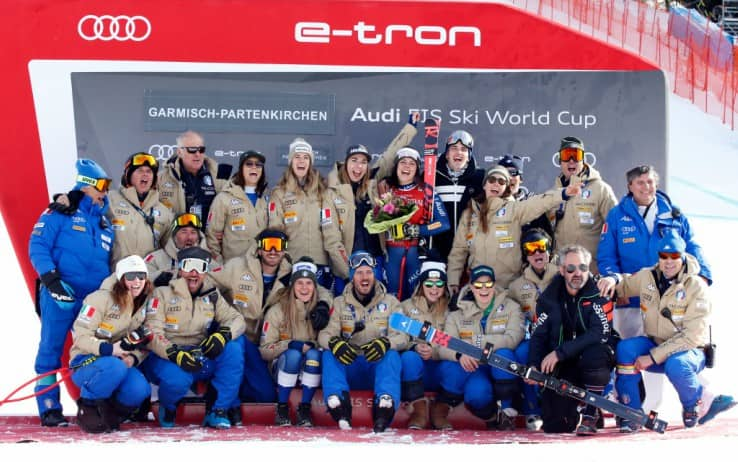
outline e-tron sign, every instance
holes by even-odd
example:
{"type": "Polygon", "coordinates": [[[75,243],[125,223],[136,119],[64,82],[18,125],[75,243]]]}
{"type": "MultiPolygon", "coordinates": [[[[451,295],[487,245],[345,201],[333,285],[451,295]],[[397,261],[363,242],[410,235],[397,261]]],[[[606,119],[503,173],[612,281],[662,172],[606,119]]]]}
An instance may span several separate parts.
{"type": "Polygon", "coordinates": [[[379,32],[377,26],[358,21],[351,29],[338,29],[325,22],[299,22],[295,24],[294,37],[297,42],[304,43],[320,43],[327,44],[331,42],[331,37],[343,37],[350,38],[354,36],[357,42],[364,45],[371,45],[384,44],[388,45],[405,40],[412,40],[419,45],[432,46],[444,46],[455,47],[459,40],[471,40],[474,47],[481,47],[482,35],[479,28],[472,26],[456,26],[446,27],[431,25],[423,25],[415,27],[404,24],[393,24],[385,26],[382,33],[379,32]]]}

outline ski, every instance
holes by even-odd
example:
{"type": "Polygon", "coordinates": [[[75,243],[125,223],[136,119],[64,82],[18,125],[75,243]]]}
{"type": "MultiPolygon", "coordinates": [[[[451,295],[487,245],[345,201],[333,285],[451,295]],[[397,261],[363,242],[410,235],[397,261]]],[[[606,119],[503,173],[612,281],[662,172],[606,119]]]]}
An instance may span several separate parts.
{"type": "Polygon", "coordinates": [[[532,380],[549,389],[563,396],[567,396],[599,408],[621,418],[637,423],[646,428],[659,433],[664,433],[668,424],[665,420],[657,419],[657,412],[651,411],[648,415],[641,411],[610,400],[605,397],[590,392],[565,380],[559,379],[543,373],[522,364],[493,353],[493,345],[488,344],[481,348],[454,337],[433,327],[430,323],[418,321],[408,317],[401,313],[393,313],[389,320],[391,328],[433,344],[437,344],[458,352],[475,358],[484,363],[526,379],[532,380]]]}
{"type": "Polygon", "coordinates": [[[425,137],[424,141],[423,174],[424,186],[425,214],[426,222],[429,223],[433,220],[433,207],[436,171],[436,165],[438,154],[438,139],[440,132],[440,128],[441,118],[428,118],[424,120],[425,137]]]}

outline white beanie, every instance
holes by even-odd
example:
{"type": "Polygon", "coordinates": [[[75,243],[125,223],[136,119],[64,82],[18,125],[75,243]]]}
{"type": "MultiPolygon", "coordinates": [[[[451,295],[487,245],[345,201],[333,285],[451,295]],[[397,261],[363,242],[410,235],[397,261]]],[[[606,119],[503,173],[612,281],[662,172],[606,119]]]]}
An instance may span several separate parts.
{"type": "Polygon", "coordinates": [[[314,164],[314,155],[312,147],[309,143],[302,138],[297,137],[291,143],[289,147],[288,159],[288,163],[291,164],[295,154],[298,153],[307,153],[310,157],[311,166],[315,165],[314,164]]]}
{"type": "Polygon", "coordinates": [[[117,262],[116,267],[116,279],[121,280],[126,273],[133,272],[144,272],[148,275],[148,270],[146,265],[144,261],[140,256],[136,255],[131,255],[117,262]]]}

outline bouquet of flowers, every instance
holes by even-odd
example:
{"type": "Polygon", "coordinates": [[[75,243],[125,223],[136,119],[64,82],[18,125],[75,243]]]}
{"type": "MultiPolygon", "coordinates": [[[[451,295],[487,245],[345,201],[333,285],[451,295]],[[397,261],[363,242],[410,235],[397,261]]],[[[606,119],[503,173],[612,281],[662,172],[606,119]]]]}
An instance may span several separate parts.
{"type": "Polygon", "coordinates": [[[417,205],[402,197],[394,197],[391,192],[387,192],[380,197],[379,202],[375,204],[371,212],[366,215],[364,225],[370,234],[378,234],[387,231],[396,226],[406,223],[418,209],[417,205]]]}

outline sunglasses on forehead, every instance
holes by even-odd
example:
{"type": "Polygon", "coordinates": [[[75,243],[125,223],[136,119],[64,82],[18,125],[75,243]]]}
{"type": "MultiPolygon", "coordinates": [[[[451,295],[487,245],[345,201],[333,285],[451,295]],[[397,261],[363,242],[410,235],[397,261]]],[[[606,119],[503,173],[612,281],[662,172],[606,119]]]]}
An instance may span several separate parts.
{"type": "Polygon", "coordinates": [[[560,162],[567,162],[571,160],[582,161],[584,157],[584,150],[577,148],[564,148],[559,151],[560,162]]]}
{"type": "Polygon", "coordinates": [[[582,263],[578,265],[571,264],[565,265],[565,269],[567,273],[571,274],[577,271],[578,270],[583,273],[588,271],[589,267],[588,265],[582,263]]]}
{"type": "Polygon", "coordinates": [[[208,273],[209,268],[209,264],[207,261],[197,258],[187,258],[179,261],[179,268],[184,272],[188,273],[194,270],[195,271],[200,274],[208,273]]]}
{"type": "Polygon", "coordinates": [[[376,261],[372,255],[368,253],[357,253],[359,254],[352,255],[349,261],[349,265],[351,269],[356,269],[363,265],[367,265],[373,268],[376,266],[376,261]]]}
{"type": "Polygon", "coordinates": [[[138,153],[134,155],[131,161],[132,165],[138,167],[147,164],[154,169],[158,165],[156,158],[150,154],[141,152],[143,153],[138,153]]]}
{"type": "Polygon", "coordinates": [[[204,154],[206,150],[206,146],[196,146],[192,147],[182,147],[182,149],[185,149],[188,153],[192,154],[199,153],[204,154]]]}
{"type": "Polygon", "coordinates": [[[434,281],[430,280],[425,280],[423,283],[424,286],[429,288],[436,287],[441,288],[445,286],[446,282],[442,280],[438,280],[434,281]]]}
{"type": "Polygon", "coordinates": [[[94,187],[97,191],[102,192],[106,192],[109,190],[112,180],[108,178],[104,178],[98,179],[93,178],[82,175],[77,175],[77,181],[94,187]]]}
{"type": "Polygon", "coordinates": [[[660,259],[666,259],[677,260],[682,258],[682,254],[678,252],[659,252],[659,255],[658,253],[660,259]]]}
{"type": "Polygon", "coordinates": [[[272,250],[279,252],[284,251],[287,247],[287,242],[281,238],[277,237],[266,237],[258,240],[258,248],[268,252],[272,250]]]}

